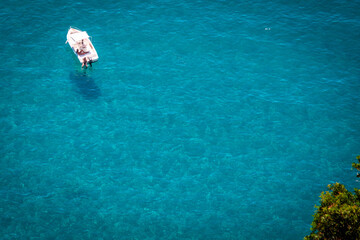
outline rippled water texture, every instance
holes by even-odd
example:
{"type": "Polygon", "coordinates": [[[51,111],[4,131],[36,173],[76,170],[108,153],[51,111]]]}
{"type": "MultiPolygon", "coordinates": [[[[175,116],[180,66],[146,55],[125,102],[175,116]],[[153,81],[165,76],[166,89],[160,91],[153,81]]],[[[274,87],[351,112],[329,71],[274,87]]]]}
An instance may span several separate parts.
{"type": "Polygon", "coordinates": [[[343,182],[348,188],[359,187],[351,163],[359,153],[360,85],[359,73],[360,1],[307,1],[300,4],[296,1],[176,1],[170,0],[136,1],[24,1],[0,1],[0,57],[0,130],[1,135],[0,186],[0,239],[244,239],[248,240],[277,239],[301,239],[309,232],[315,205],[328,183],[343,182]],[[101,59],[91,68],[83,70],[65,41],[69,25],[88,31],[101,59]]]}

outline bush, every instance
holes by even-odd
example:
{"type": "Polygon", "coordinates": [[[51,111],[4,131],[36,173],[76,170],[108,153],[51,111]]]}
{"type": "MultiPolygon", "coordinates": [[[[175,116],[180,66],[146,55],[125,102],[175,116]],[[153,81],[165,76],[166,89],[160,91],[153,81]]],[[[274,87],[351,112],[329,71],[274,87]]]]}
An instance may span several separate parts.
{"type": "MultiPolygon", "coordinates": [[[[336,183],[328,186],[329,191],[321,193],[320,200],[320,206],[315,206],[316,210],[313,221],[311,225],[311,233],[303,239],[307,240],[320,239],[335,240],[355,240],[360,239],[360,190],[355,189],[354,193],[348,191],[345,186],[339,183],[336,183]]],[[[360,156],[357,157],[359,164],[354,163],[352,164],[353,168],[360,170],[360,156]]]]}

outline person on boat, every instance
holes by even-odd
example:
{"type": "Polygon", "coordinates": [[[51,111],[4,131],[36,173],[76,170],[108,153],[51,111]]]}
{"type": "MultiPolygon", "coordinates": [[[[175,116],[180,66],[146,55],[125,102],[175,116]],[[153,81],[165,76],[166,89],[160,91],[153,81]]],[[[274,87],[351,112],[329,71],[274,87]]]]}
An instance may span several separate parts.
{"type": "Polygon", "coordinates": [[[82,48],[79,52],[79,48],[78,50],[77,48],[76,53],[80,55],[85,55],[83,54],[89,53],[89,51],[85,52],[82,48]]]}
{"type": "Polygon", "coordinates": [[[82,69],[85,65],[86,69],[88,67],[87,62],[88,64],[88,61],[86,57],[83,58],[82,69]]]}
{"type": "Polygon", "coordinates": [[[86,49],[86,45],[84,44],[84,40],[81,40],[80,49],[86,49]]]}

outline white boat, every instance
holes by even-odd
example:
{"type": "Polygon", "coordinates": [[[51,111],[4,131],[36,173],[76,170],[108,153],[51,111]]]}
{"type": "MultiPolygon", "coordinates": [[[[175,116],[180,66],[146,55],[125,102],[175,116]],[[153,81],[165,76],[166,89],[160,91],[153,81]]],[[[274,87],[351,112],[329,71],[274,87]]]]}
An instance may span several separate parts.
{"type": "Polygon", "coordinates": [[[91,41],[89,36],[86,31],[83,31],[70,27],[67,34],[67,39],[66,43],[70,43],[69,44],[72,49],[74,53],[78,58],[81,64],[82,63],[84,62],[84,58],[86,58],[87,62],[88,62],[92,63],[98,61],[98,55],[91,41]]]}

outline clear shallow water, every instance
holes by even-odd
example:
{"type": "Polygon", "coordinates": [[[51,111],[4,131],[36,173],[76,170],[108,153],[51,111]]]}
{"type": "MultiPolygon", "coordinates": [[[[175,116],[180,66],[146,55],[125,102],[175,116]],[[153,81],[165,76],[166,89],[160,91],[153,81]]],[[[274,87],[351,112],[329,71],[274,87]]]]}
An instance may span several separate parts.
{"type": "Polygon", "coordinates": [[[0,23],[1,64],[0,69],[1,164],[0,169],[0,235],[6,239],[300,239],[308,233],[319,194],[329,183],[342,182],[350,189],[358,185],[350,164],[359,153],[360,85],[359,75],[360,35],[359,2],[327,1],[299,4],[286,1],[267,2],[207,1],[178,1],[162,1],[101,2],[89,1],[67,3],[51,1],[1,2],[0,23]],[[100,61],[90,69],[82,70],[65,41],[69,25],[88,31],[100,56],[100,61]]]}

